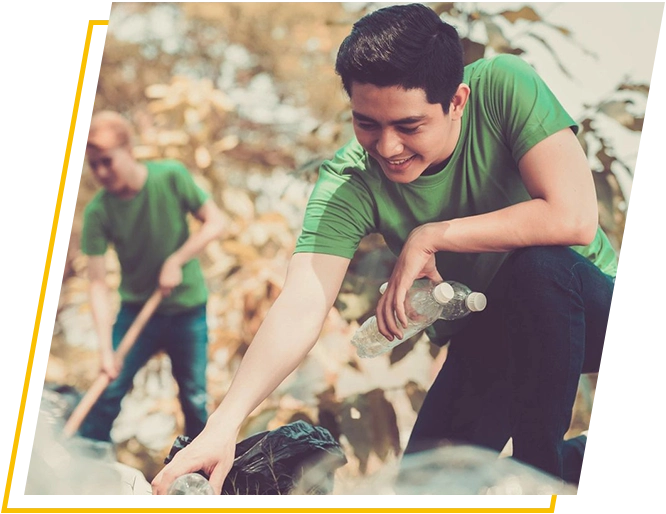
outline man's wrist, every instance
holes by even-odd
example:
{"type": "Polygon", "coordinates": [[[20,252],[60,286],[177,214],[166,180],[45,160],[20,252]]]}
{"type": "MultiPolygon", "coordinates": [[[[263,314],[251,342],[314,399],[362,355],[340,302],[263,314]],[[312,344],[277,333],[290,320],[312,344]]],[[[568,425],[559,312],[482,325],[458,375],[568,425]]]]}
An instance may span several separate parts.
{"type": "Polygon", "coordinates": [[[166,261],[172,265],[183,268],[182,267],[185,263],[181,256],[179,252],[175,252],[169,256],[166,261]]]}
{"type": "Polygon", "coordinates": [[[446,233],[449,227],[449,221],[442,221],[440,222],[435,222],[429,223],[424,226],[422,246],[426,252],[433,254],[442,251],[447,251],[446,237],[446,233]]]}

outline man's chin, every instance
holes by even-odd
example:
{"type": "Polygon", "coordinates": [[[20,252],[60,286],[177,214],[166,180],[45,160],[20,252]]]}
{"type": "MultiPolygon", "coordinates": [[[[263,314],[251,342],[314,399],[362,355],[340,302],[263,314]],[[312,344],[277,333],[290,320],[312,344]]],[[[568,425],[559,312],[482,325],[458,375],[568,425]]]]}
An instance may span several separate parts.
{"type": "Polygon", "coordinates": [[[407,184],[412,182],[419,178],[424,171],[409,170],[398,172],[386,169],[382,166],[382,170],[387,179],[394,183],[407,184]]]}

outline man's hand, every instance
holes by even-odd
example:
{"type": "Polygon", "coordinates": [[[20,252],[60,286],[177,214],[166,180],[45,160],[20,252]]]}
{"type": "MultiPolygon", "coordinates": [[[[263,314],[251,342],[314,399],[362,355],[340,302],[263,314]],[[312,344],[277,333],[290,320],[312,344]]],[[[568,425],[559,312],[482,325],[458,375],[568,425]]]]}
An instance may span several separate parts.
{"type": "Polygon", "coordinates": [[[208,426],[186,447],[178,452],[170,463],[159,472],[151,483],[153,494],[161,495],[166,494],[174,480],[185,474],[201,470],[209,476],[209,481],[216,494],[220,494],[225,479],[233,464],[237,432],[228,433],[224,428],[217,429],[208,426]]]}
{"type": "Polygon", "coordinates": [[[407,292],[415,280],[425,277],[437,282],[441,282],[442,278],[436,268],[435,261],[435,252],[433,243],[433,231],[437,230],[436,224],[430,223],[418,227],[412,231],[406,241],[395,265],[386,289],[378,302],[376,315],[379,332],[391,342],[394,337],[403,338],[403,332],[399,325],[406,329],[408,321],[405,311],[405,301],[407,292]]]}
{"type": "Polygon", "coordinates": [[[158,285],[163,296],[166,297],[170,295],[173,289],[182,283],[182,268],[179,262],[173,256],[171,257],[167,258],[162,267],[159,278],[158,285]]]}
{"type": "Polygon", "coordinates": [[[122,368],[122,363],[117,360],[115,353],[111,348],[106,348],[100,351],[100,373],[108,376],[110,381],[115,380],[118,376],[122,368]]]}

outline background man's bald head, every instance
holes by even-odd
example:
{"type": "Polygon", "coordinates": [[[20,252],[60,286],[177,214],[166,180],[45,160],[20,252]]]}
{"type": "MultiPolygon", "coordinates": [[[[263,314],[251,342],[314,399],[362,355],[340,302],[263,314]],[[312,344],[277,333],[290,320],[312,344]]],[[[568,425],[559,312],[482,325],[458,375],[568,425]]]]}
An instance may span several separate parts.
{"type": "Polygon", "coordinates": [[[92,116],[87,146],[101,150],[105,150],[119,146],[131,147],[133,132],[132,126],[124,117],[117,113],[112,111],[102,111],[92,116]]]}

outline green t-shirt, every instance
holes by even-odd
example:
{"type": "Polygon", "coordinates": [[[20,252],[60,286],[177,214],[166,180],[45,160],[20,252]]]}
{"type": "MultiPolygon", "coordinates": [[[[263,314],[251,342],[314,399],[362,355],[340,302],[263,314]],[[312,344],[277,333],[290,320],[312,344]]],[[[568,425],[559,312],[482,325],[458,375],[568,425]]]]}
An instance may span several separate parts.
{"type": "MultiPolygon", "coordinates": [[[[442,170],[432,175],[422,176],[408,184],[393,183],[386,178],[377,162],[367,154],[355,139],[338,151],[333,159],[324,162],[320,168],[319,177],[307,206],[303,227],[294,252],[324,253],[351,258],[363,236],[375,232],[382,234],[390,250],[397,256],[411,231],[422,224],[492,212],[530,199],[518,169],[518,161],[529,149],[545,138],[567,127],[577,132],[577,126],[533,68],[519,58],[511,55],[500,55],[491,59],[480,60],[466,67],[464,80],[470,87],[471,93],[462,118],[461,134],[451,158],[442,170]]],[[[438,270],[447,278],[459,281],[478,291],[485,291],[509,253],[469,253],[437,252],[436,257],[438,270]]],[[[615,276],[617,255],[600,227],[593,242],[589,246],[573,248],[594,262],[604,273],[615,276]]]]}
{"type": "MultiPolygon", "coordinates": [[[[109,243],[115,247],[121,266],[121,281],[119,292],[123,303],[144,303],[158,285],[159,274],[164,261],[189,238],[187,214],[197,212],[207,198],[207,194],[198,187],[182,163],[172,160],[145,162],[148,172],[147,179],[141,191],[131,199],[121,199],[104,190],[100,191],[86,207],[81,243],[82,252],[91,256],[104,254],[109,243]]],[[[174,313],[190,309],[206,302],[207,292],[198,259],[192,259],[183,266],[183,280],[161,304],[157,311],[163,313],[174,313]]]]}

